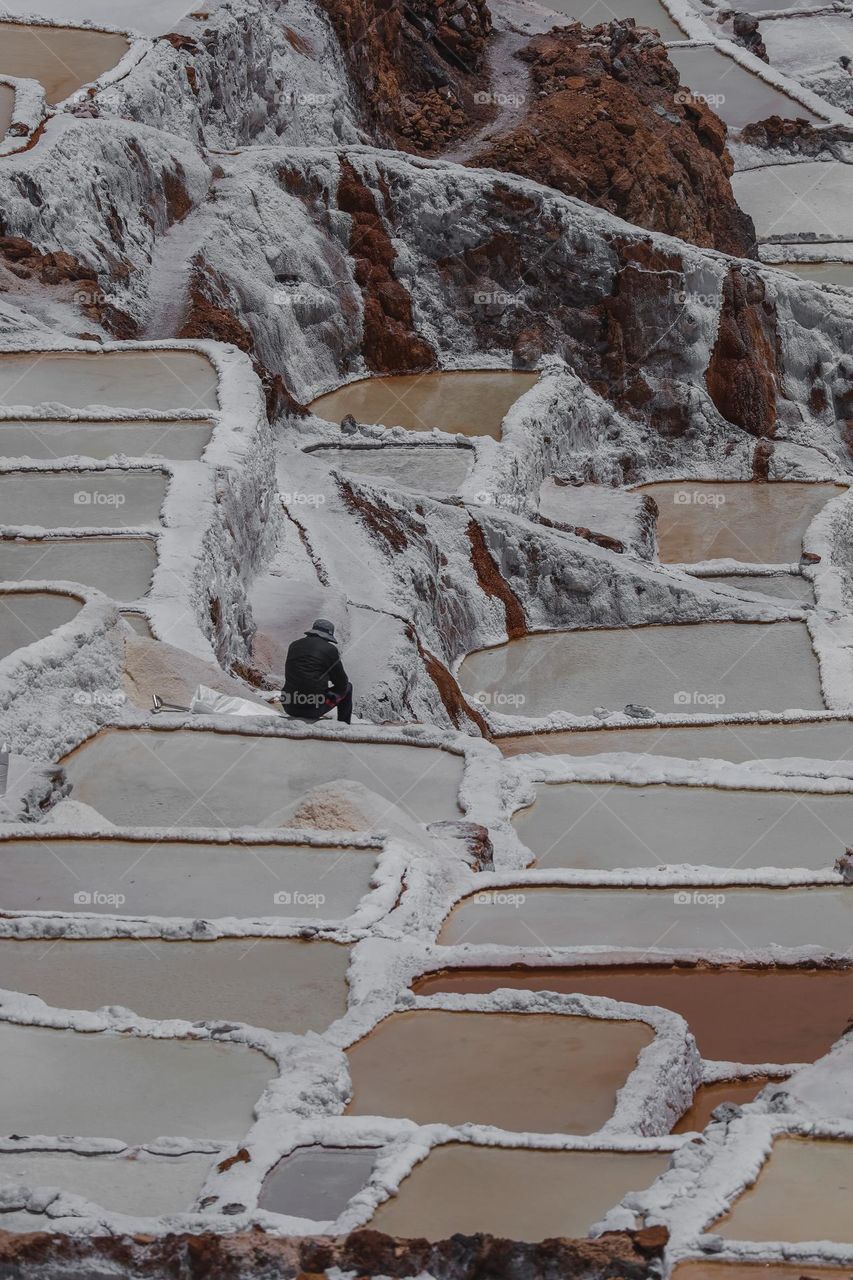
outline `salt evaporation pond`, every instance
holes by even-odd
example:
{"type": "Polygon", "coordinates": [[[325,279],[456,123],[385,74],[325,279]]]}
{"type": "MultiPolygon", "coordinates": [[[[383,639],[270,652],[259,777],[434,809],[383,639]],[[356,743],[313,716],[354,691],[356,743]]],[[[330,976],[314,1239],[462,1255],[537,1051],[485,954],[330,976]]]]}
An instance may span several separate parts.
{"type": "Polygon", "coordinates": [[[213,423],[209,420],[99,421],[30,421],[0,419],[0,453],[7,457],[46,460],[78,456],[100,460],[122,455],[131,458],[158,456],[176,460],[199,460],[210,438],[213,423]]]}
{"type": "Polygon", "coordinates": [[[816,659],[805,624],[697,623],[534,634],[466,657],[459,672],[460,686],[469,697],[486,701],[491,709],[505,715],[544,716],[559,710],[587,716],[600,706],[620,711],[628,704],[639,704],[661,714],[717,714],[770,709],[823,709],[816,659]]]}
{"type": "Polygon", "coordinates": [[[490,993],[501,988],[542,990],[602,997],[634,1004],[668,1008],[685,1018],[704,1059],[745,1063],[787,1063],[810,1062],[825,1054],[843,1033],[853,1007],[853,969],[805,969],[797,967],[737,968],[646,966],[459,968],[425,976],[411,985],[417,995],[433,995],[444,992],[469,995],[490,993]]]}
{"type": "MultiPolygon", "coordinates": [[[[773,114],[788,119],[802,118],[819,125],[819,119],[814,113],[713,46],[707,45],[696,47],[671,47],[668,51],[669,57],[679,73],[683,87],[710,104],[713,111],[730,127],[739,128],[751,122],[764,120],[773,114]]],[[[736,196],[740,202],[737,184],[733,181],[736,196]]],[[[764,168],[760,172],[765,175],[769,169],[764,168]]]]}
{"type": "MultiPolygon", "coordinates": [[[[844,240],[853,240],[853,203],[850,199],[849,165],[834,162],[804,161],[792,164],[772,165],[743,171],[732,175],[732,188],[738,204],[752,217],[759,235],[784,237],[817,230],[820,234],[844,240]]],[[[804,108],[795,115],[808,115],[804,108]]]]}
{"type": "Polygon", "coordinates": [[[12,122],[16,98],[15,90],[8,84],[0,83],[0,142],[4,139],[12,122]]]}
{"type": "Polygon", "coordinates": [[[770,1082],[768,1077],[763,1076],[745,1080],[734,1080],[701,1085],[697,1087],[691,1107],[683,1114],[673,1128],[671,1132],[678,1134],[702,1132],[711,1121],[713,1110],[726,1103],[742,1106],[754,1101],[757,1096],[770,1082]]]}
{"type": "Polygon", "coordinates": [[[422,1010],[393,1014],[347,1051],[353,1092],[348,1114],[405,1117],[418,1123],[485,1124],[516,1131],[592,1133],[606,1123],[613,1113],[616,1096],[635,1066],[639,1052],[655,1038],[651,1027],[644,1023],[556,1015],[453,1012],[441,1010],[422,1010]]]}
{"type": "Polygon", "coordinates": [[[658,505],[657,536],[659,559],[665,563],[690,563],[727,558],[750,563],[790,563],[800,560],[804,532],[828,501],[846,492],[846,486],[830,484],[789,482],[761,483],[732,483],[690,482],[663,482],[642,486],[640,491],[649,494],[658,505]]]}
{"type": "Polygon", "coordinates": [[[82,602],[74,597],[46,592],[0,592],[0,661],[22,647],[42,639],[60,626],[72,620],[82,608],[82,602]]]}
{"type": "Polygon", "coordinates": [[[323,1031],[346,1012],[347,994],[346,972],[351,949],[333,942],[251,938],[202,942],[167,942],[156,940],[0,940],[0,972],[5,988],[38,996],[54,1008],[93,1009],[118,1004],[151,1019],[221,1020],[298,1034],[323,1031]]]}
{"type": "Polygon", "coordinates": [[[656,0],[622,0],[611,6],[602,0],[570,0],[548,0],[546,8],[575,19],[589,27],[618,18],[634,18],[638,26],[649,27],[658,32],[664,42],[685,39],[685,32],[678,27],[665,7],[656,0]]]}
{"type": "Polygon", "coordinates": [[[679,1262],[671,1274],[674,1280],[803,1280],[806,1275],[812,1280],[850,1280],[851,1273],[849,1268],[836,1268],[810,1265],[806,1267],[799,1263],[745,1262],[726,1262],[702,1259],[679,1262]]]}
{"type": "Polygon", "coordinates": [[[282,1159],[265,1178],[259,1199],[259,1208],[264,1211],[320,1221],[337,1219],[349,1202],[368,1182],[377,1156],[377,1148],[338,1148],[315,1145],[299,1148],[282,1159]]]}
{"type": "MultiPolygon", "coordinates": [[[[50,1187],[84,1198],[109,1211],[139,1217],[154,1217],[189,1211],[197,1198],[216,1157],[209,1154],[193,1153],[177,1156],[156,1156],[143,1150],[113,1155],[83,1156],[70,1152],[21,1151],[0,1153],[0,1189],[22,1184],[31,1189],[50,1187]]],[[[4,1218],[0,1215],[0,1229],[4,1228],[4,1218]]]]}
{"type": "Polygon", "coordinates": [[[438,494],[455,493],[466,478],[475,456],[470,448],[421,445],[406,446],[385,446],[374,448],[332,447],[313,450],[310,455],[347,474],[373,479],[380,483],[438,494]]]}
{"type": "Polygon", "coordinates": [[[738,574],[703,577],[702,581],[710,585],[719,585],[732,587],[738,590],[770,597],[774,599],[793,600],[810,603],[814,603],[814,589],[812,583],[800,574],[782,573],[770,575],[756,575],[738,574]]]}
{"type": "Polygon", "coordinates": [[[165,1135],[230,1141],[242,1137],[253,1122],[254,1108],[269,1080],[277,1073],[273,1060],[243,1045],[221,1042],[157,1039],[112,1033],[88,1034],[0,1023],[0,1132],[9,1133],[111,1137],[135,1144],[165,1135]]]}
{"type": "Polygon", "coordinates": [[[43,86],[47,103],[54,106],[114,67],[129,50],[129,42],[121,35],[92,30],[36,25],[15,24],[3,21],[0,28],[0,73],[21,78],[34,79],[43,86]]]}
{"type": "Polygon", "coordinates": [[[604,946],[614,949],[641,949],[646,952],[747,951],[770,947],[814,947],[823,952],[848,953],[853,925],[853,896],[845,888],[765,889],[721,887],[650,889],[588,889],[518,886],[465,898],[450,914],[439,937],[442,944],[560,947],[604,946]]]}
{"type": "Polygon", "coordinates": [[[339,422],[347,415],[353,415],[359,423],[398,426],[415,431],[430,431],[435,428],[471,436],[487,435],[499,440],[503,418],[515,401],[537,382],[539,374],[500,370],[463,372],[438,372],[416,375],[395,375],[350,383],[313,401],[309,407],[314,414],[328,421],[339,422]]]}
{"type": "Polygon", "coordinates": [[[203,414],[218,407],[216,370],[207,358],[195,352],[165,349],[99,353],[28,352],[0,355],[0,406],[26,406],[61,405],[78,410],[103,406],[162,412],[182,410],[203,414]]]}
{"type": "Polygon", "coordinates": [[[558,1237],[580,1238],[629,1192],[645,1190],[668,1166],[668,1153],[644,1152],[552,1151],[449,1144],[434,1148],[403,1182],[397,1195],[379,1206],[369,1227],[400,1238],[447,1239],[454,1234],[491,1233],[499,1239],[535,1241],[558,1237]]]}
{"type": "Polygon", "coordinates": [[[645,786],[573,783],[539,785],[536,802],[513,818],[518,835],[535,856],[537,866],[607,869],[684,863],[724,867],[802,867],[830,870],[849,844],[853,814],[853,795],[831,796],[785,791],[754,791],[663,785],[645,786]]]}
{"type": "Polygon", "coordinates": [[[853,262],[792,262],[777,264],[781,269],[816,283],[836,285],[840,287],[853,289],[853,262]]]}
{"type": "Polygon", "coordinates": [[[90,804],[111,821],[125,826],[207,826],[222,827],[287,825],[293,804],[320,784],[347,779],[364,785],[424,823],[459,816],[458,793],[463,771],[462,757],[437,749],[396,744],[342,742],[203,731],[118,731],[101,732],[63,760],[77,800],[90,804]]]}
{"type": "Polygon", "coordinates": [[[0,842],[0,902],[6,910],[82,912],[113,915],[203,918],[236,917],[257,918],[266,917],[340,919],[349,916],[369,889],[376,858],[376,850],[149,840],[139,842],[106,839],[34,838],[0,842]]]}
{"type": "Polygon", "coordinates": [[[49,529],[94,528],[122,528],[159,525],[161,509],[167,492],[169,477],[161,471],[130,471],[112,470],[108,471],[52,472],[6,472],[0,475],[0,515],[5,526],[12,528],[40,527],[49,529]]]}
{"type": "Polygon", "coordinates": [[[639,728],[516,735],[499,739],[498,744],[506,756],[532,752],[586,756],[615,752],[660,755],[693,760],[702,758],[721,759],[737,763],[765,759],[806,758],[812,760],[843,762],[846,770],[850,770],[849,755],[853,734],[853,723],[845,719],[793,722],[786,724],[741,724],[712,726],[639,728]]]}
{"type": "Polygon", "coordinates": [[[104,536],[84,537],[75,538],[37,539],[0,539],[0,580],[18,581],[31,580],[76,582],[99,590],[115,601],[124,602],[140,599],[148,593],[157,561],[156,541],[147,537],[104,536]]]}
{"type": "MultiPolygon", "coordinates": [[[[194,7],[192,0],[150,0],[143,9],[136,0],[73,0],[73,5],[67,0],[38,0],[38,12],[41,17],[57,20],[69,19],[71,9],[76,20],[108,25],[153,36],[174,30],[174,25],[194,7]]],[[[4,0],[4,10],[11,14],[26,15],[33,11],[32,0],[4,0]]]]}
{"type": "Polygon", "coordinates": [[[714,1233],[726,1239],[757,1241],[835,1241],[853,1244],[853,1216],[850,1212],[850,1190],[853,1183],[853,1142],[781,1137],[775,1141],[769,1158],[760,1171],[757,1181],[738,1198],[729,1212],[713,1226],[714,1233]]]}

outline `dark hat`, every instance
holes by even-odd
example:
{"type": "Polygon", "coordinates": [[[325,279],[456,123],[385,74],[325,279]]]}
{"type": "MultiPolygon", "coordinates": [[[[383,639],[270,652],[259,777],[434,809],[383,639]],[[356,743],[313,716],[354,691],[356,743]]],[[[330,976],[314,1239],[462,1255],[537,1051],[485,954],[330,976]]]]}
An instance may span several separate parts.
{"type": "Polygon", "coordinates": [[[332,642],[336,644],[334,624],[330,621],[321,618],[315,620],[311,629],[304,634],[309,635],[314,635],[332,642]]]}

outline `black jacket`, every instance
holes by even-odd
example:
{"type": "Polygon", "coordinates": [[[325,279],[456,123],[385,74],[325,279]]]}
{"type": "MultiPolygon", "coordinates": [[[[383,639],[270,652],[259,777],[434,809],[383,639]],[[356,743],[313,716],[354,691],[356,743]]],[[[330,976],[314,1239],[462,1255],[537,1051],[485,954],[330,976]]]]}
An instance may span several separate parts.
{"type": "Polygon", "coordinates": [[[336,644],[316,635],[306,635],[291,643],[287,653],[282,703],[291,710],[305,711],[309,716],[316,710],[319,715],[324,702],[325,694],[331,689],[340,695],[346,692],[349,682],[336,644]]]}

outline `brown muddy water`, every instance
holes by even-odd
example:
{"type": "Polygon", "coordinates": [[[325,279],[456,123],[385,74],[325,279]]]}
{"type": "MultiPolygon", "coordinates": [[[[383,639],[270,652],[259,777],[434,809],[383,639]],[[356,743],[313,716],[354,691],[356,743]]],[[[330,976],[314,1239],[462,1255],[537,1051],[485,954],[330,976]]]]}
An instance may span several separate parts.
{"type": "Polygon", "coordinates": [[[803,118],[818,124],[818,117],[799,103],[712,46],[691,47],[673,47],[668,50],[670,59],[680,74],[682,87],[708,103],[712,110],[729,126],[739,128],[750,122],[763,120],[774,114],[788,119],[803,118]]]}
{"type": "Polygon", "coordinates": [[[18,649],[44,638],[61,625],[71,621],[81,610],[83,602],[70,596],[41,592],[12,591],[0,593],[0,661],[18,649]]]}
{"type": "Polygon", "coordinates": [[[111,1137],[135,1144],[163,1136],[233,1140],[243,1136],[253,1121],[254,1107],[276,1070],[273,1060],[238,1043],[156,1039],[113,1033],[87,1034],[0,1023],[0,1133],[111,1137]]]}
{"type": "MultiPolygon", "coordinates": [[[[209,1154],[192,1153],[179,1156],[155,1156],[143,1151],[117,1155],[83,1156],[69,1152],[22,1151],[0,1153],[0,1187],[22,1184],[30,1188],[53,1187],[84,1198],[112,1212],[139,1217],[152,1217],[191,1210],[216,1157],[209,1154]]],[[[0,1213],[0,1230],[6,1226],[4,1216],[0,1213]]]]}
{"type": "Polygon", "coordinates": [[[495,740],[505,756],[511,756],[531,752],[585,756],[614,752],[661,755],[693,760],[702,758],[721,759],[736,763],[765,759],[805,758],[832,761],[849,760],[853,741],[853,723],[848,720],[806,721],[784,725],[737,724],[733,725],[576,731],[509,736],[495,740]]]}
{"type": "Polygon", "coordinates": [[[0,475],[0,509],[4,525],[21,528],[31,526],[49,529],[155,527],[160,525],[161,511],[170,479],[161,471],[125,471],[116,469],[108,471],[68,472],[7,472],[0,475]]]}
{"type": "Polygon", "coordinates": [[[540,717],[559,710],[585,716],[600,706],[619,712],[629,703],[645,706],[660,714],[727,714],[746,711],[823,708],[816,658],[804,623],[768,624],[706,623],[541,633],[470,654],[462,664],[458,679],[465,693],[501,715],[540,717]]]}
{"type": "Polygon", "coordinates": [[[642,486],[640,491],[649,494],[658,505],[657,537],[660,560],[665,563],[690,563],[727,558],[750,563],[792,563],[800,560],[803,536],[811,522],[828,501],[846,492],[846,485],[788,482],[766,483],[735,482],[717,483],[688,481],[656,483],[642,486]]]}
{"type": "Polygon", "coordinates": [[[102,460],[120,454],[130,458],[158,456],[176,460],[199,460],[209,440],[213,425],[211,421],[115,421],[111,422],[73,421],[42,421],[0,420],[0,453],[9,457],[45,460],[76,456],[102,460]]]}
{"type": "Polygon", "coordinates": [[[449,914],[438,940],[445,945],[498,945],[536,947],[579,947],[600,946],[658,951],[747,951],[775,945],[782,947],[816,946],[827,952],[847,953],[853,928],[853,895],[844,888],[782,889],[725,888],[681,889],[583,889],[548,887],[508,887],[467,897],[449,914]]]}
{"type": "Polygon", "coordinates": [[[191,351],[154,350],[133,352],[85,353],[32,352],[0,355],[0,407],[58,405],[80,410],[108,407],[167,412],[177,410],[203,413],[218,408],[217,388],[218,375],[207,357],[191,351]]]}
{"type": "Polygon", "coordinates": [[[614,1000],[671,1009],[685,1018],[704,1059],[745,1063],[808,1063],[825,1054],[842,1034],[853,1013],[853,969],[745,968],[732,969],[654,966],[584,967],[580,968],[505,968],[457,969],[424,976],[411,985],[418,996],[442,993],[485,994],[503,988],[541,990],[605,997],[614,1000]]]}
{"type": "Polygon", "coordinates": [[[0,25],[0,73],[38,81],[44,87],[47,104],[54,105],[116,66],[131,46],[123,36],[99,31],[37,25],[16,24],[3,21],[0,25]]]}
{"type": "Polygon", "coordinates": [[[671,1273],[674,1280],[752,1280],[851,1280],[851,1269],[805,1265],[801,1263],[780,1263],[756,1262],[752,1263],[718,1262],[703,1259],[685,1261],[678,1264],[671,1273]]]}
{"type": "Polygon", "coordinates": [[[744,791],[697,787],[570,783],[539,785],[536,802],[512,819],[520,839],[534,853],[537,867],[565,867],[606,869],[686,863],[722,867],[803,867],[829,870],[847,847],[853,820],[853,795],[831,796],[786,791],[744,791]]]}
{"type": "Polygon", "coordinates": [[[16,95],[15,90],[9,85],[0,82],[0,142],[4,139],[12,122],[15,107],[16,95]]]}
{"type": "Polygon", "coordinates": [[[455,493],[467,476],[475,456],[470,448],[413,445],[409,446],[386,446],[378,448],[356,448],[332,447],[314,450],[311,455],[343,473],[376,480],[380,484],[398,486],[430,493],[444,494],[455,493]]]}
{"type": "Polygon", "coordinates": [[[701,1132],[710,1123],[712,1112],[719,1106],[725,1103],[744,1105],[753,1101],[762,1090],[770,1081],[770,1077],[760,1077],[749,1080],[737,1080],[720,1082],[699,1086],[696,1090],[691,1107],[686,1111],[673,1128],[672,1132],[678,1134],[701,1132]]]}
{"type": "Polygon", "coordinates": [[[593,1133],[612,1116],[617,1092],[633,1070],[640,1050],[652,1041],[654,1033],[647,1024],[555,1015],[451,1012],[440,1010],[423,1010],[394,1014],[347,1051],[353,1091],[348,1114],[404,1117],[420,1123],[485,1124],[516,1131],[593,1133]]]}
{"type": "Polygon", "coordinates": [[[45,539],[0,539],[0,580],[18,581],[33,580],[68,581],[96,588],[115,601],[122,602],[138,600],[147,595],[157,563],[156,540],[146,537],[94,536],[92,537],[45,539]]]}
{"type": "Polygon", "coordinates": [[[462,757],[436,749],[383,744],[279,738],[188,730],[184,731],[118,731],[99,734],[63,760],[77,800],[84,800],[115,824],[151,826],[276,826],[286,822],[293,803],[322,783],[348,779],[363,784],[423,823],[459,816],[457,797],[463,770],[462,757]]]}
{"type": "Polygon", "coordinates": [[[438,372],[416,375],[396,375],[353,382],[315,400],[309,407],[314,414],[328,421],[339,422],[350,413],[363,424],[380,424],[387,427],[400,426],[413,431],[430,431],[434,428],[470,436],[487,435],[499,440],[502,422],[511,405],[537,382],[539,374],[500,370],[438,372]]]}
{"type": "Polygon", "coordinates": [[[157,940],[0,940],[0,972],[5,988],[41,997],[51,1007],[71,1009],[95,1009],[119,1004],[147,1018],[233,1021],[300,1035],[310,1031],[321,1032],[345,1013],[347,1000],[346,972],[351,949],[331,942],[249,937],[237,940],[223,939],[211,942],[164,942],[157,940]]]}
{"type": "Polygon", "coordinates": [[[669,1155],[660,1153],[549,1151],[485,1147],[454,1143],[434,1148],[402,1184],[397,1195],[381,1205],[368,1226],[396,1237],[441,1240],[457,1233],[489,1232],[500,1238],[533,1241],[554,1237],[581,1237],[629,1192],[644,1190],[668,1167],[669,1155]]]}
{"type": "Polygon", "coordinates": [[[266,1211],[319,1221],[335,1219],[343,1212],[351,1198],[365,1186],[370,1178],[377,1153],[377,1148],[338,1148],[317,1146],[300,1147],[277,1163],[264,1180],[259,1199],[259,1208],[266,1211]]]}
{"type": "Polygon", "coordinates": [[[243,845],[168,841],[137,842],[105,839],[52,839],[44,837],[0,842],[0,902],[5,910],[81,912],[112,915],[204,918],[235,917],[256,918],[265,917],[341,919],[351,914],[369,889],[377,850],[303,846],[243,845]]]}
{"type": "Polygon", "coordinates": [[[853,1243],[853,1216],[850,1211],[850,1199],[853,1188],[853,1142],[781,1137],[775,1141],[769,1158],[759,1174],[757,1181],[736,1200],[731,1210],[714,1224],[713,1231],[726,1239],[760,1241],[831,1241],[853,1243]]]}

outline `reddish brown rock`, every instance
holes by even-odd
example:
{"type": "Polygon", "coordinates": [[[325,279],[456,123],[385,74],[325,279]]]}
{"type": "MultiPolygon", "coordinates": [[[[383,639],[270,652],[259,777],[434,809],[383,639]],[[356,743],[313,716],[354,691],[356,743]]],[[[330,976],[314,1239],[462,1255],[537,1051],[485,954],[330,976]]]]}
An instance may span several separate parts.
{"type": "Polygon", "coordinates": [[[775,431],[777,386],[779,374],[777,363],[777,320],[775,308],[766,298],[766,286],[760,277],[738,266],[732,266],[723,287],[723,301],[717,338],[706,373],[706,385],[715,406],[728,421],[757,437],[772,437],[775,431]]]}
{"type": "Polygon", "coordinates": [[[471,561],[481,589],[487,596],[501,601],[505,609],[507,638],[513,639],[527,634],[527,622],[523,606],[503,576],[487,545],[483,531],[477,522],[472,518],[467,525],[467,534],[471,548],[471,561]]]}

